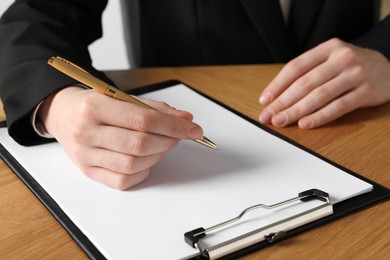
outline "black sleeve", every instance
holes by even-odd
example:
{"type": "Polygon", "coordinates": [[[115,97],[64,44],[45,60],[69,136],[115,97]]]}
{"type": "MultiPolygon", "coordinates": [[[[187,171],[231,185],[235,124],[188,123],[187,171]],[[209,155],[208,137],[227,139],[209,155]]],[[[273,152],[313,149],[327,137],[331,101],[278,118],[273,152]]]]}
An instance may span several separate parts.
{"type": "Polygon", "coordinates": [[[379,51],[390,60],[390,15],[389,15],[377,24],[369,31],[353,41],[353,43],[359,46],[379,51]]]}
{"type": "Polygon", "coordinates": [[[44,140],[35,133],[30,121],[30,115],[39,102],[55,91],[69,85],[76,83],[75,81],[52,68],[46,63],[51,56],[61,56],[77,63],[93,74],[108,81],[104,74],[93,69],[87,46],[102,36],[101,19],[102,13],[108,0],[16,0],[2,16],[0,22],[0,94],[6,115],[9,134],[21,145],[32,145],[44,142],[44,140]]]}

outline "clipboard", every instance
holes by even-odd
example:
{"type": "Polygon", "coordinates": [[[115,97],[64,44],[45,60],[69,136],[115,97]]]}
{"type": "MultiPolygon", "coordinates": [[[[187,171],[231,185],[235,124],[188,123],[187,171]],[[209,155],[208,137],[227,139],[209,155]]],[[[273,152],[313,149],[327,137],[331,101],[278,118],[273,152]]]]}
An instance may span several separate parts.
{"type": "MultiPolygon", "coordinates": [[[[278,236],[281,234],[269,234],[261,241],[238,250],[234,250],[222,258],[233,259],[246,254],[258,250],[278,241],[286,239],[343,216],[389,198],[390,196],[390,190],[343,167],[301,146],[293,141],[282,136],[263,126],[241,114],[206,96],[205,97],[209,99],[240,117],[253,124],[265,131],[301,149],[342,170],[348,174],[372,184],[373,188],[371,192],[365,193],[343,201],[333,205],[331,205],[332,213],[294,228],[283,233],[283,237],[278,236]]],[[[0,150],[1,157],[6,163],[43,204],[91,259],[104,259],[105,257],[102,253],[69,217],[48,193],[13,156],[2,144],[0,150]]],[[[167,88],[182,83],[178,81],[169,81],[141,88],[132,91],[132,94],[143,94],[167,88]]],[[[189,257],[195,259],[203,259],[208,256],[200,253],[189,257]]],[[[184,233],[191,230],[183,230],[182,239],[184,244],[185,238],[184,233]]],[[[329,209],[330,204],[325,206],[329,209]]],[[[199,223],[200,226],[204,224],[199,223]]]]}

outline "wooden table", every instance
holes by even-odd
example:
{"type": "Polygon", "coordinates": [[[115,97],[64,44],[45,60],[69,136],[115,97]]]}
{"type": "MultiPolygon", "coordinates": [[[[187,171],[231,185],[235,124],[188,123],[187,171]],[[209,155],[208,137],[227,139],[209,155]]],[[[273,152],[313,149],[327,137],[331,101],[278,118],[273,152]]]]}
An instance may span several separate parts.
{"type": "MultiPolygon", "coordinates": [[[[276,130],[286,136],[328,158],[386,187],[390,187],[390,103],[379,107],[358,110],[332,123],[318,129],[308,130],[301,130],[294,126],[276,130]]],[[[0,161],[0,259],[40,259],[46,257],[52,259],[87,259],[84,253],[46,209],[2,161],[0,161]]],[[[390,256],[390,202],[386,201],[340,219],[247,256],[243,259],[292,259],[320,258],[325,259],[383,259],[390,256]]],[[[125,88],[134,87],[171,79],[178,79],[243,113],[256,120],[261,107],[257,100],[261,91],[280,69],[283,65],[251,65],[249,66],[226,66],[135,69],[128,71],[115,71],[107,72],[119,85],[125,88]]]]}

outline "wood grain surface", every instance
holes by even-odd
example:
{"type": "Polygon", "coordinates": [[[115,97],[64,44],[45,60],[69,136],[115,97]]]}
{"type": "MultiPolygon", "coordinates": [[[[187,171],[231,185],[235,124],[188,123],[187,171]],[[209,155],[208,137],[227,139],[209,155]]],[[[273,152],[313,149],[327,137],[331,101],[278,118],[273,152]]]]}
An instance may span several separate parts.
{"type": "MultiPolygon", "coordinates": [[[[317,129],[301,130],[295,126],[275,130],[301,144],[333,161],[385,186],[390,188],[390,103],[376,108],[360,109],[341,118],[332,123],[317,129]]],[[[88,259],[84,253],[46,209],[4,163],[0,160],[0,259],[88,259]]],[[[242,259],[384,259],[390,255],[390,202],[386,201],[317,228],[244,257],[242,259]]],[[[262,107],[258,104],[258,97],[262,90],[279,71],[283,65],[247,65],[245,66],[222,66],[136,69],[125,71],[111,71],[106,73],[123,89],[127,89],[176,78],[256,120],[262,107]]]]}

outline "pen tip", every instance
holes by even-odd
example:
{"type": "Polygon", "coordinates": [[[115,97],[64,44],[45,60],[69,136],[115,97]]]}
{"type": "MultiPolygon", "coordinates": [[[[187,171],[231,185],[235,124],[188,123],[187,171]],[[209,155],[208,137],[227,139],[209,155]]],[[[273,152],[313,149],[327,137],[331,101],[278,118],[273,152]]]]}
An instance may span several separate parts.
{"type": "Polygon", "coordinates": [[[195,141],[205,146],[215,150],[220,150],[220,148],[213,142],[206,137],[204,136],[200,139],[199,139],[195,141]]]}

